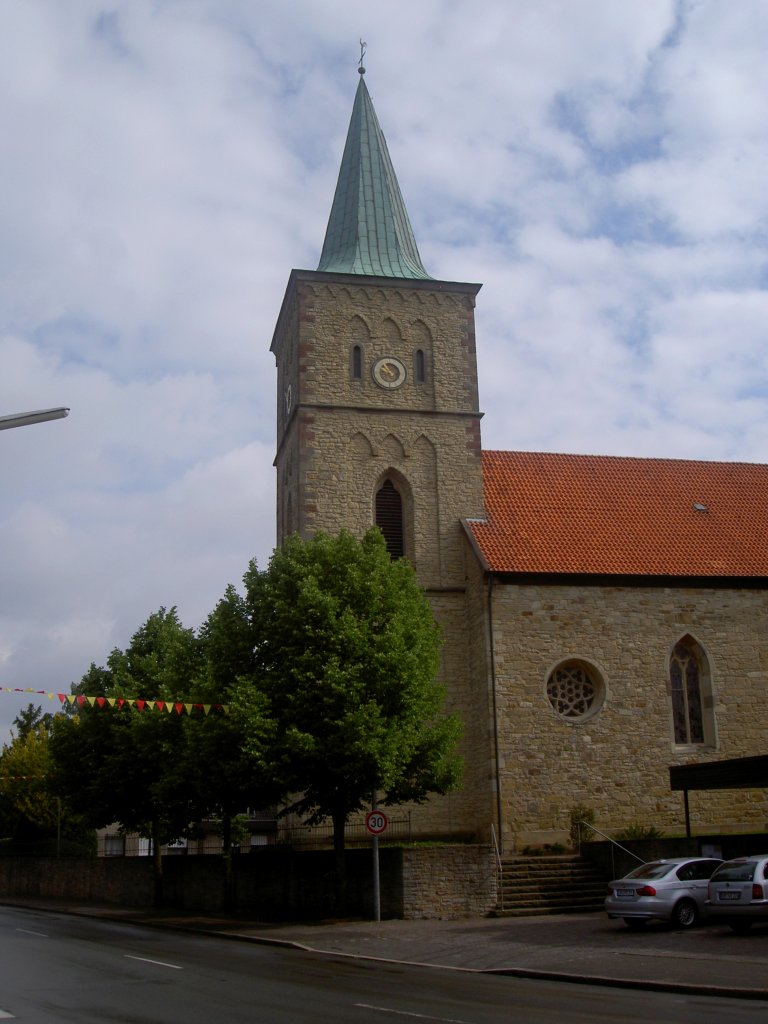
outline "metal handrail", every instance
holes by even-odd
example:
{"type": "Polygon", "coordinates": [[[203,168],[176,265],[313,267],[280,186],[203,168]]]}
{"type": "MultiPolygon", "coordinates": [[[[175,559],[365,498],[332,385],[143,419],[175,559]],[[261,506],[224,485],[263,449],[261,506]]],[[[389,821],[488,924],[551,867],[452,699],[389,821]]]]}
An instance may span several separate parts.
{"type": "Polygon", "coordinates": [[[500,905],[500,910],[504,910],[503,870],[499,844],[497,840],[495,826],[491,822],[491,835],[497,861],[498,885],[498,891],[497,895],[500,905]]]}
{"type": "Polygon", "coordinates": [[[640,863],[644,862],[642,858],[635,854],[612,838],[601,831],[588,822],[584,821],[577,821],[578,828],[579,854],[581,851],[581,826],[584,825],[603,838],[611,843],[612,871],[615,875],[615,863],[613,847],[617,847],[625,853],[640,863]]]}

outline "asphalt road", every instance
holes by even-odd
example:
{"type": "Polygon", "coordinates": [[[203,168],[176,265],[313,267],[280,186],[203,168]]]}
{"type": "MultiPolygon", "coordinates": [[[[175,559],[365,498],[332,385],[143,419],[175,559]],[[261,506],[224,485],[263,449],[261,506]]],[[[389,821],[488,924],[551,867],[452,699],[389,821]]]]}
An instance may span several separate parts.
{"type": "Polygon", "coordinates": [[[218,938],[31,910],[0,908],[0,1018],[47,1024],[54,1022],[145,1024],[217,1024],[221,1022],[336,1024],[417,1024],[421,1021],[452,1024],[609,1022],[675,1024],[711,1022],[748,1024],[768,1019],[768,1002],[618,989],[470,973],[465,971],[369,961],[228,941],[218,938]]]}

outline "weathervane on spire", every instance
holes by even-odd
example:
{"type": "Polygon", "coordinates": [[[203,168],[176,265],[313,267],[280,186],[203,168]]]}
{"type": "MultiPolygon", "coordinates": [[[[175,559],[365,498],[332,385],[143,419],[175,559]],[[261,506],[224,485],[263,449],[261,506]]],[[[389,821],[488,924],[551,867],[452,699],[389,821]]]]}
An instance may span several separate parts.
{"type": "Polygon", "coordinates": [[[358,70],[358,74],[364,75],[366,71],[365,67],[363,65],[363,60],[365,51],[367,47],[367,43],[360,39],[360,56],[358,70]]]}

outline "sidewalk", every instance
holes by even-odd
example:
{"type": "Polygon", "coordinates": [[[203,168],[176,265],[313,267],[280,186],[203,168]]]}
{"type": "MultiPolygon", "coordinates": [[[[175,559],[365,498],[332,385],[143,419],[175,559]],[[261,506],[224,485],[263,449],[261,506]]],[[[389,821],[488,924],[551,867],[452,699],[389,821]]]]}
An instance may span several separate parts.
{"type": "Polygon", "coordinates": [[[720,924],[709,924],[682,932],[651,924],[643,933],[632,932],[601,914],[589,914],[503,919],[389,921],[341,921],[301,924],[270,924],[218,916],[7,899],[2,904],[40,911],[75,914],[182,931],[193,931],[232,940],[275,945],[326,954],[563,981],[768,1000],[768,928],[757,927],[747,935],[736,935],[720,924]]]}

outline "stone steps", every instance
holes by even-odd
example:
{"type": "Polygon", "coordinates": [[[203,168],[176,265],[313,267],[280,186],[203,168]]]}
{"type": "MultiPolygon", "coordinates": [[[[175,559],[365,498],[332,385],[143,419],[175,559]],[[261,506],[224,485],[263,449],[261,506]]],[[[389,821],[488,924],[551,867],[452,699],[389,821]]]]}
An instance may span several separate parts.
{"type": "Polygon", "coordinates": [[[517,916],[602,911],[609,880],[590,863],[574,855],[547,855],[542,857],[528,856],[516,856],[503,859],[499,895],[495,916],[517,916]]]}

